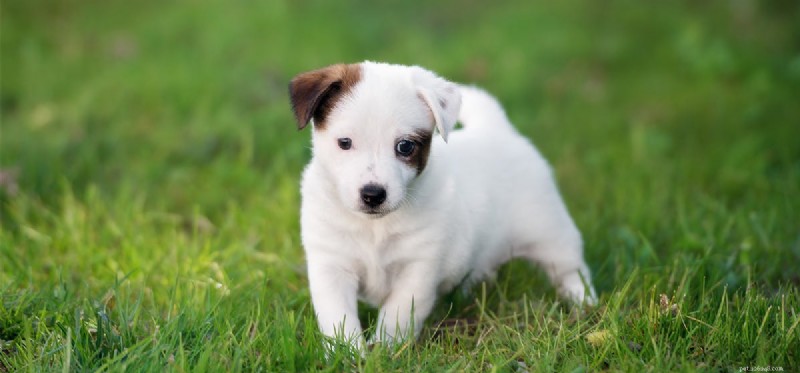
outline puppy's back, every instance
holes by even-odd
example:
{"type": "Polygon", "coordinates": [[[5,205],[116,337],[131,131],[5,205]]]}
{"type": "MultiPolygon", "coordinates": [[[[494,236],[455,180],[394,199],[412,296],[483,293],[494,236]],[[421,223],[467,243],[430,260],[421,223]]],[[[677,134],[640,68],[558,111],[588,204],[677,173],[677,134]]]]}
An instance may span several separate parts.
{"type": "Polygon", "coordinates": [[[465,129],[489,129],[493,131],[501,130],[514,130],[505,112],[500,104],[495,98],[485,91],[479,88],[473,86],[459,85],[462,101],[458,120],[465,129]]]}

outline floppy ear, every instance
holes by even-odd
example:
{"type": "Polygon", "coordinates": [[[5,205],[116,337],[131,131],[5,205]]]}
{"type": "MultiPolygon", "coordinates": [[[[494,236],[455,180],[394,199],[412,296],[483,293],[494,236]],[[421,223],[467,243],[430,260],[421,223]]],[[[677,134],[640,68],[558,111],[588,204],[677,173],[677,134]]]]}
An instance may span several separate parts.
{"type": "Polygon", "coordinates": [[[320,69],[302,73],[293,78],[289,85],[290,100],[299,131],[303,129],[313,119],[315,128],[321,129],[325,118],[341,96],[349,91],[360,79],[360,66],[356,64],[337,64],[320,69]]]}
{"type": "Polygon", "coordinates": [[[433,116],[436,128],[446,143],[449,132],[453,129],[457,120],[460,109],[461,101],[461,96],[457,85],[437,76],[433,73],[427,70],[415,66],[412,75],[412,80],[417,88],[418,95],[425,103],[429,108],[433,116]]]}

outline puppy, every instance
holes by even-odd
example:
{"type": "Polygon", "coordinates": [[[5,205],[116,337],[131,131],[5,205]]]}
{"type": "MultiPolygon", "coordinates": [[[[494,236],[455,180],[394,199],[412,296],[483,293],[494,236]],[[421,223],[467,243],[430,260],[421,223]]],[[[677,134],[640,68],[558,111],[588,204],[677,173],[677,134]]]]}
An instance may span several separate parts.
{"type": "Polygon", "coordinates": [[[335,65],[297,75],[290,83],[290,99],[299,130],[313,122],[313,155],[302,176],[301,238],[306,254],[311,295],[319,326],[325,336],[344,338],[363,347],[357,304],[359,299],[381,309],[373,342],[391,341],[418,335],[439,294],[494,276],[498,267],[513,258],[523,258],[542,267],[561,295],[575,302],[592,304],[596,301],[588,267],[583,259],[581,237],[560,196],[548,165],[534,147],[514,129],[499,103],[483,90],[451,83],[420,67],[367,62],[335,65]],[[458,120],[464,129],[453,131],[458,120]]]}

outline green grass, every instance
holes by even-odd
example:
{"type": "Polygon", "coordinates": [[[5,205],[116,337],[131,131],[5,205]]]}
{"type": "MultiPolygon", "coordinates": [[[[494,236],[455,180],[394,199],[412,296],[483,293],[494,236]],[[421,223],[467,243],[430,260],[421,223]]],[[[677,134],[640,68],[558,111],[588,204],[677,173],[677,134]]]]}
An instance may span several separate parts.
{"type": "Polygon", "coordinates": [[[0,196],[0,371],[292,371],[296,370],[433,371],[737,371],[745,365],[800,370],[800,7],[792,1],[555,2],[501,1],[488,5],[476,1],[412,2],[234,1],[210,0],[162,2],[8,0],[0,3],[1,81],[0,171],[16,170],[16,192],[6,176],[0,196]],[[602,300],[597,308],[578,311],[562,305],[540,271],[516,262],[503,268],[497,283],[475,287],[472,296],[451,295],[441,300],[417,344],[380,347],[362,357],[340,349],[327,360],[310,304],[298,223],[298,174],[309,158],[309,131],[296,132],[287,101],[287,82],[295,73],[337,62],[365,59],[423,65],[453,80],[481,84],[499,97],[520,131],[531,137],[555,168],[561,190],[586,240],[586,255],[602,300]],[[467,329],[438,327],[453,319],[472,321],[467,329]]]}

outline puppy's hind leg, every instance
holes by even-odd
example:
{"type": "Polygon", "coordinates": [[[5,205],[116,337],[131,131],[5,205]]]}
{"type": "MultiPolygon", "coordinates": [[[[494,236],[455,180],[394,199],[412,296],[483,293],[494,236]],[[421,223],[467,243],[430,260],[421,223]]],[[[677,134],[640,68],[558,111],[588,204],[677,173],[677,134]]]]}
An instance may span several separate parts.
{"type": "Polygon", "coordinates": [[[515,249],[514,255],[527,260],[545,270],[551,282],[556,288],[559,295],[577,304],[595,305],[597,297],[591,281],[590,271],[583,258],[582,242],[580,234],[571,223],[570,227],[559,234],[549,234],[523,241],[515,249]]]}

